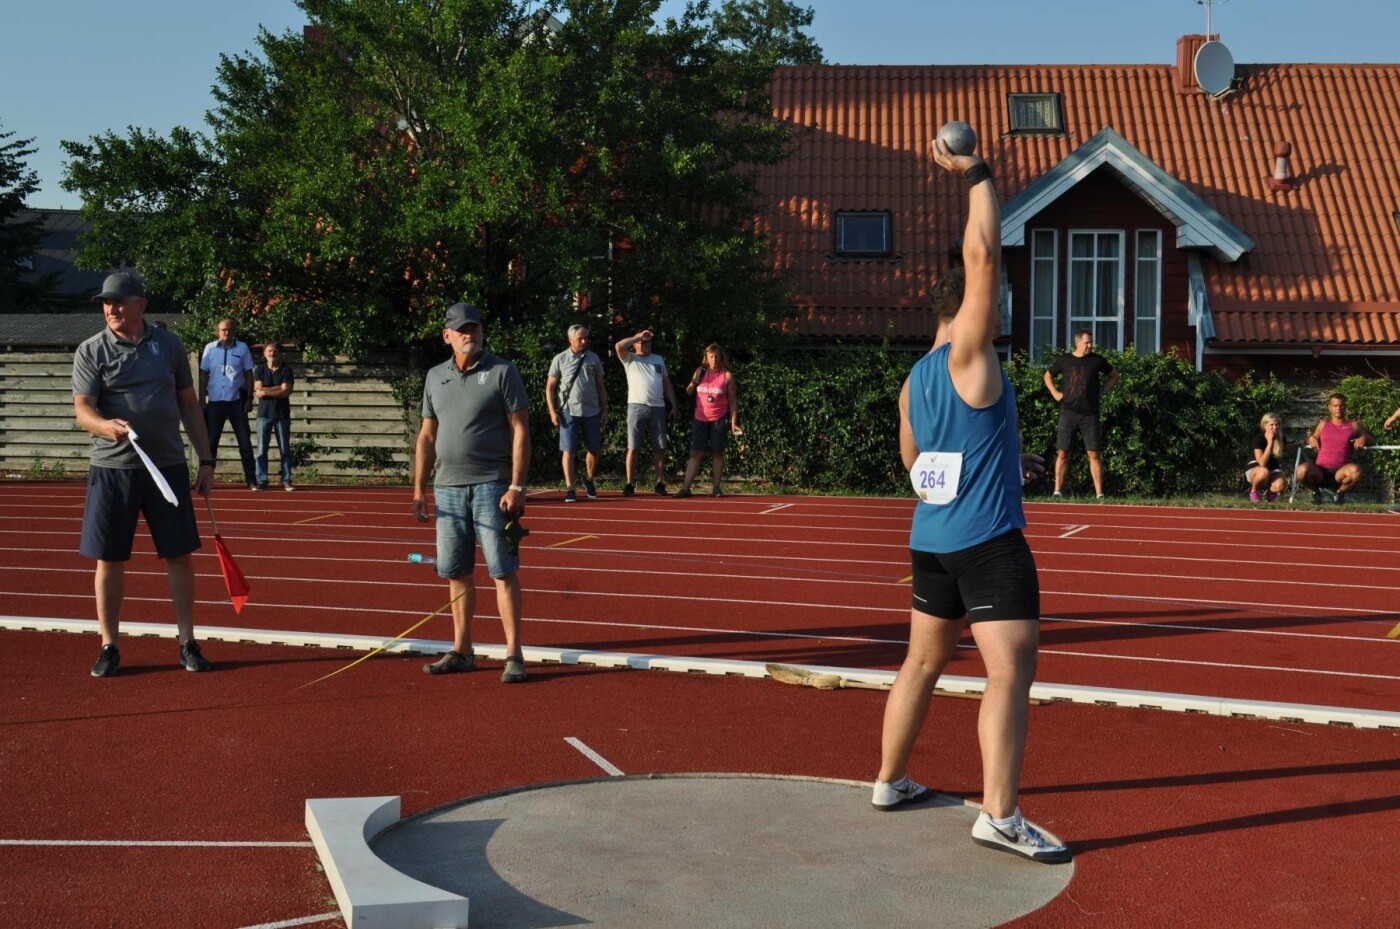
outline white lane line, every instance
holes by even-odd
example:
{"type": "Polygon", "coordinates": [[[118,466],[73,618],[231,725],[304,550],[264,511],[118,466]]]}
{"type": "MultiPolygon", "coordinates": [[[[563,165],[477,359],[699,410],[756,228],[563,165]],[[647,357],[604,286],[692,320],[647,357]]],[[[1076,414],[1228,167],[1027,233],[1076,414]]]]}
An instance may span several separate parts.
{"type": "Polygon", "coordinates": [[[784,503],[775,505],[765,510],[761,511],[758,515],[767,515],[794,506],[792,503],[784,503]]]}
{"type": "Polygon", "coordinates": [[[71,847],[75,846],[116,847],[201,847],[224,848],[267,848],[314,847],[311,841],[292,841],[286,842],[264,841],[208,841],[186,840],[56,840],[0,839],[0,846],[71,847]]]}
{"type": "Polygon", "coordinates": [[[564,740],[597,765],[610,776],[617,777],[623,776],[623,772],[606,759],[575,737],[566,737],[564,740]]]}
{"type": "Polygon", "coordinates": [[[289,929],[293,927],[340,919],[342,915],[339,911],[331,913],[255,925],[240,928],[243,929],[289,929]]]}
{"type": "Polygon", "coordinates": [[[1057,537],[1063,539],[1067,538],[1083,530],[1088,528],[1088,525],[1073,525],[1064,527],[1069,530],[1057,537]]]}

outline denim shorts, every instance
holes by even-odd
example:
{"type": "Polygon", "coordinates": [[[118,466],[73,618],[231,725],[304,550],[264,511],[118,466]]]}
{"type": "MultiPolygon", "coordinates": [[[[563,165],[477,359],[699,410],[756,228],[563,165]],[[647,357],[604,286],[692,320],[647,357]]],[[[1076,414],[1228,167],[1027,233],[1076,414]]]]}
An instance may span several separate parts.
{"type": "Polygon", "coordinates": [[[474,544],[479,543],[491,578],[502,578],[515,573],[519,567],[518,555],[511,553],[503,532],[508,516],[498,505],[508,489],[509,481],[501,481],[462,486],[436,486],[434,490],[437,549],[437,572],[443,578],[460,578],[471,574],[475,564],[474,544]]]}
{"type": "Polygon", "coordinates": [[[578,450],[580,437],[586,450],[596,453],[601,450],[601,415],[585,416],[577,416],[564,412],[560,412],[560,436],[559,447],[562,452],[573,452],[578,450]]]}
{"type": "Polygon", "coordinates": [[[165,559],[181,557],[199,549],[201,545],[191,500],[188,469],[182,464],[159,469],[179,501],[179,506],[170,505],[145,469],[119,469],[97,466],[90,467],[79,553],[91,559],[114,562],[127,562],[131,556],[138,515],[143,515],[152,536],[158,557],[165,559]]]}

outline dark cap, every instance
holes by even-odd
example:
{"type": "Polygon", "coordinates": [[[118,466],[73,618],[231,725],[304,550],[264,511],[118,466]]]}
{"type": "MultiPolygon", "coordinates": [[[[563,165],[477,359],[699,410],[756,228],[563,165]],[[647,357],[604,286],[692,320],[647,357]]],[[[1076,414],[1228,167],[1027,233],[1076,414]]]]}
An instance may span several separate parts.
{"type": "Polygon", "coordinates": [[[451,306],[447,311],[444,328],[452,330],[456,330],[467,324],[473,323],[481,326],[481,319],[477,308],[470,304],[460,302],[451,306]]]}
{"type": "Polygon", "coordinates": [[[144,283],[138,275],[132,272],[117,272],[106,276],[101,292],[90,298],[90,302],[116,301],[129,297],[146,297],[144,283]]]}

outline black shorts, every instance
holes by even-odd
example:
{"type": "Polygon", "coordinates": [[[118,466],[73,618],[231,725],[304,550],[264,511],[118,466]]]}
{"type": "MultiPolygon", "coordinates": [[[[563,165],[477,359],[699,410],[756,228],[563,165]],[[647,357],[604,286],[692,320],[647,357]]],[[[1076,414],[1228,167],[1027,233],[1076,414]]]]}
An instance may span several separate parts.
{"type": "Polygon", "coordinates": [[[1072,446],[1074,433],[1078,431],[1082,436],[1086,451],[1100,452],[1102,444],[1102,433],[1099,414],[1083,414],[1061,407],[1060,414],[1056,449],[1068,452],[1072,446]]]}
{"type": "Polygon", "coordinates": [[[700,453],[710,451],[714,454],[723,454],[730,430],[730,416],[727,414],[718,420],[710,422],[696,420],[692,420],[691,452],[700,453]]]}
{"type": "Polygon", "coordinates": [[[183,464],[159,469],[174,491],[179,507],[168,503],[146,469],[119,469],[96,466],[90,468],[79,554],[96,560],[122,562],[130,560],[138,515],[143,514],[160,558],[176,558],[201,548],[191,497],[187,467],[183,464]]]}
{"type": "Polygon", "coordinates": [[[1040,619],[1040,607],[1038,577],[1033,557],[1021,531],[1014,529],[977,545],[953,553],[937,554],[910,549],[913,572],[913,610],[940,618],[958,620],[966,616],[968,621],[1040,619]]]}
{"type": "Polygon", "coordinates": [[[1323,476],[1319,486],[1324,489],[1333,490],[1337,489],[1339,485],[1336,478],[1336,474],[1339,469],[1333,469],[1320,466],[1316,466],[1323,476]]]}

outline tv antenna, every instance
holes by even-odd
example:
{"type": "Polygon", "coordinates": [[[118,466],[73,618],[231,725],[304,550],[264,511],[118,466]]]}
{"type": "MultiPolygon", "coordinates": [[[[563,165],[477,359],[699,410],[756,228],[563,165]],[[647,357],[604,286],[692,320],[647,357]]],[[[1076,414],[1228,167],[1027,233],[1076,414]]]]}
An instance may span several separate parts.
{"type": "Polygon", "coordinates": [[[1194,0],[1199,5],[1203,5],[1206,9],[1206,18],[1205,35],[1210,36],[1215,34],[1213,26],[1213,6],[1217,3],[1223,5],[1231,1],[1229,0],[1194,0]]]}

